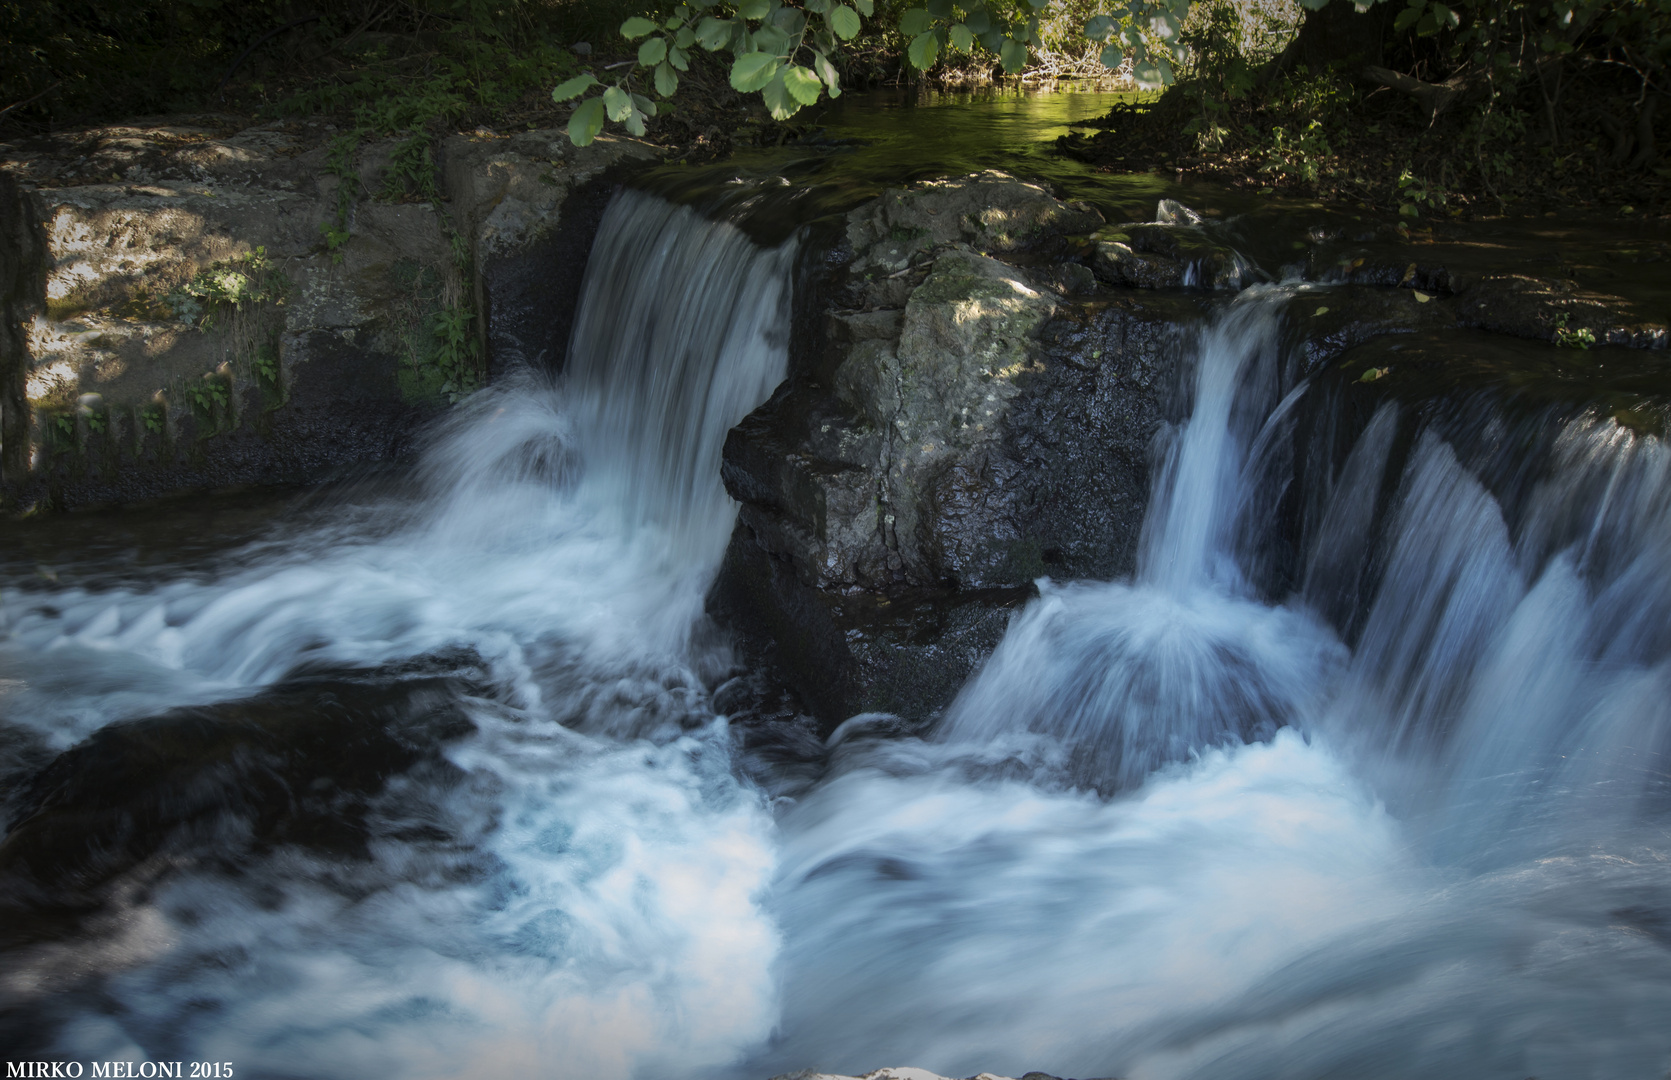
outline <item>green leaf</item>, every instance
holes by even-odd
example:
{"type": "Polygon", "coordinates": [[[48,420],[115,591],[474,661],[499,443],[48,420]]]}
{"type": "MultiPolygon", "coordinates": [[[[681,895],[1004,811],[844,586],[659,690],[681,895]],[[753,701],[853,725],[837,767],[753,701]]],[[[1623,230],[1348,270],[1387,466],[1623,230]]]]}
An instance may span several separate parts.
{"type": "Polygon", "coordinates": [[[967,54],[973,51],[975,40],[973,34],[966,25],[960,23],[951,27],[949,33],[949,47],[967,54]]]}
{"type": "Polygon", "coordinates": [[[620,27],[620,34],[629,41],[654,33],[658,28],[656,23],[643,17],[634,16],[626,20],[620,27]]]}
{"type": "Polygon", "coordinates": [[[688,53],[682,48],[676,46],[669,51],[668,62],[672,67],[680,71],[687,71],[689,66],[688,53]]]}
{"type": "Polygon", "coordinates": [[[787,36],[792,38],[800,35],[805,27],[806,23],[806,15],[797,8],[784,7],[776,10],[770,15],[770,22],[787,36]]]}
{"type": "Polygon", "coordinates": [[[826,18],[832,31],[843,40],[851,40],[860,32],[861,26],[860,17],[853,8],[844,3],[835,7],[826,18]]]}
{"type": "Polygon", "coordinates": [[[631,96],[633,104],[636,110],[648,117],[654,117],[657,113],[657,107],[651,99],[634,92],[631,96]]]}
{"type": "Polygon", "coordinates": [[[784,85],[792,97],[804,106],[815,104],[821,95],[822,89],[822,80],[811,69],[797,65],[789,65],[783,71],[784,85]]]}
{"type": "Polygon", "coordinates": [[[1022,70],[1026,65],[1028,58],[1028,51],[1025,45],[1006,37],[1000,47],[999,56],[1005,73],[1013,74],[1022,70]]]}
{"type": "Polygon", "coordinates": [[[804,0],[804,6],[807,11],[814,14],[825,14],[830,10],[831,4],[831,0],[804,0]]]}
{"type": "Polygon", "coordinates": [[[738,14],[747,19],[762,19],[771,13],[773,6],[769,0],[742,0],[738,5],[738,14]]]}
{"type": "Polygon", "coordinates": [[[874,16],[874,0],[854,0],[854,5],[861,15],[868,18],[874,16]]]}
{"type": "Polygon", "coordinates": [[[598,80],[590,73],[585,73],[562,83],[552,91],[552,98],[554,102],[563,102],[579,96],[592,87],[598,85],[598,80]]]}
{"type": "Polygon", "coordinates": [[[971,32],[978,37],[991,32],[994,28],[991,18],[984,6],[978,6],[968,10],[964,22],[971,32]]]}
{"type": "Polygon", "coordinates": [[[633,108],[624,119],[623,123],[628,132],[635,137],[643,137],[646,132],[644,114],[633,108]]]}
{"type": "Polygon", "coordinates": [[[936,59],[939,47],[938,37],[931,32],[925,32],[918,35],[910,42],[907,52],[908,62],[917,69],[925,71],[932,67],[936,59]]]}
{"type": "Polygon", "coordinates": [[[802,105],[789,91],[785,82],[785,71],[779,70],[774,78],[761,89],[762,98],[773,118],[780,121],[787,120],[800,110],[802,105]]]}
{"type": "Polygon", "coordinates": [[[1083,33],[1088,39],[1098,42],[1105,41],[1113,32],[1117,25],[1116,21],[1108,15],[1097,15],[1087,21],[1084,26],[1083,33]]]}
{"type": "Polygon", "coordinates": [[[995,53],[999,51],[1005,39],[1003,34],[996,29],[977,33],[977,38],[985,49],[995,53]]]}
{"type": "Polygon", "coordinates": [[[925,6],[929,15],[935,19],[944,21],[949,20],[953,17],[953,13],[951,0],[928,0],[925,6]]]}
{"type": "Polygon", "coordinates": [[[724,20],[710,16],[704,18],[698,26],[696,31],[698,42],[709,51],[717,51],[726,47],[731,43],[736,27],[732,20],[724,20]]]}
{"type": "Polygon", "coordinates": [[[637,56],[639,64],[645,67],[653,67],[661,62],[666,58],[667,50],[667,40],[659,36],[647,39],[640,45],[637,56]]]}
{"type": "Polygon", "coordinates": [[[1424,0],[1412,0],[1411,4],[1396,16],[1393,23],[1393,27],[1396,32],[1402,32],[1407,30],[1419,20],[1425,12],[1426,5],[1424,0]]]}
{"type": "Polygon", "coordinates": [[[662,63],[656,67],[654,75],[654,83],[657,93],[665,97],[671,97],[677,90],[679,83],[678,76],[667,63],[662,63]]]}
{"type": "Polygon", "coordinates": [[[1118,44],[1112,43],[1104,47],[1099,57],[1099,61],[1105,68],[1115,69],[1121,66],[1125,58],[1124,53],[1118,44]]]}
{"type": "Polygon", "coordinates": [[[619,122],[624,121],[633,109],[632,95],[620,86],[613,86],[605,90],[602,99],[609,119],[619,122]]]}
{"type": "Polygon", "coordinates": [[[695,31],[686,25],[678,29],[674,39],[674,49],[687,49],[698,41],[695,31]]]}
{"type": "Polygon", "coordinates": [[[788,51],[790,38],[775,26],[767,23],[757,28],[751,35],[754,51],[762,51],[781,57],[788,51]]]}
{"type": "Polygon", "coordinates": [[[733,88],[740,92],[747,93],[763,90],[774,78],[781,65],[779,57],[771,53],[757,52],[743,55],[734,62],[730,76],[730,82],[733,88]]]}
{"type": "Polygon", "coordinates": [[[1050,0],[1029,0],[1030,5],[1036,10],[1041,10],[1048,6],[1050,0]]]}
{"type": "Polygon", "coordinates": [[[901,34],[907,37],[916,37],[927,31],[932,23],[932,19],[926,10],[919,8],[913,8],[906,11],[900,16],[898,27],[901,34]]]}
{"type": "Polygon", "coordinates": [[[582,147],[591,143],[603,128],[605,116],[605,108],[601,98],[593,98],[580,105],[571,116],[568,125],[568,134],[573,144],[582,147]]]}
{"type": "Polygon", "coordinates": [[[824,53],[816,51],[814,65],[816,72],[824,82],[830,97],[835,98],[840,96],[839,75],[836,68],[824,53]]]}
{"type": "Polygon", "coordinates": [[[1144,60],[1134,65],[1133,78],[1139,87],[1146,90],[1158,89],[1171,84],[1175,79],[1169,64],[1163,60],[1144,60]]]}

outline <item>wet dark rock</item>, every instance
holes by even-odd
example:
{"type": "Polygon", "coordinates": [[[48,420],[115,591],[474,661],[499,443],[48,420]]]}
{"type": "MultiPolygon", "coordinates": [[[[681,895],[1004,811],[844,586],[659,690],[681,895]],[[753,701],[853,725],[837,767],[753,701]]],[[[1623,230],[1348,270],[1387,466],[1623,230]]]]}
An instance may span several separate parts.
{"type": "Polygon", "coordinates": [[[1248,265],[1232,248],[1214,239],[1196,224],[1136,223],[1105,229],[1095,234],[1094,275],[1111,285],[1135,288],[1167,288],[1194,287],[1217,289],[1241,287],[1248,272],[1248,265]]]}
{"type": "Polygon", "coordinates": [[[365,857],[370,831],[366,817],[392,777],[423,770],[438,784],[459,772],[439,753],[443,744],[475,730],[455,700],[471,684],[472,668],[457,659],[435,658],[382,671],[299,674],[267,692],[245,700],[173,710],[161,716],[109,725],[58,756],[25,784],[0,849],[0,906],[6,946],[27,940],[56,921],[97,911],[114,883],[125,878],[129,887],[203,863],[233,871],[253,853],[289,843],[340,857],[365,857]]]}
{"type": "Polygon", "coordinates": [[[1197,317],[1187,300],[1101,291],[1065,248],[1058,262],[1047,253],[1062,239],[1052,228],[1086,225],[1089,217],[1032,185],[987,175],[890,195],[853,213],[847,237],[860,242],[829,294],[816,356],[795,358],[798,375],[730,434],[722,471],[729,491],[743,503],[738,532],[715,598],[737,626],[762,628],[820,717],[831,723],[869,707],[925,717],[944,705],[1000,637],[1009,613],[1039,575],[1114,576],[1131,571],[1147,496],[1149,447],[1173,388],[1168,379],[1179,328],[1197,317]],[[1013,246],[1007,262],[981,253],[966,240],[979,216],[952,216],[965,224],[900,240],[875,223],[930,221],[976,197],[992,200],[1017,222],[1036,222],[1037,248],[1013,246]]]}

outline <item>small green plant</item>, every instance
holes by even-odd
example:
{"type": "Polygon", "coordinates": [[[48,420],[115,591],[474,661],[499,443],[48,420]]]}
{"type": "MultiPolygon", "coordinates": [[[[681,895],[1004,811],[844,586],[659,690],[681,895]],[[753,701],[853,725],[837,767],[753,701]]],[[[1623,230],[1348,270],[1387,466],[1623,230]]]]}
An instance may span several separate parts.
{"type": "Polygon", "coordinates": [[[1327,160],[1333,152],[1322,121],[1313,119],[1296,135],[1292,137],[1282,125],[1273,128],[1270,142],[1265,150],[1266,163],[1259,171],[1313,183],[1317,181],[1327,160]]]}
{"type": "Polygon", "coordinates": [[[454,403],[478,389],[479,343],[471,328],[476,315],[463,304],[441,309],[431,317],[430,328],[434,343],[434,362],[444,377],[439,391],[447,396],[449,401],[454,403]]]}
{"type": "Polygon", "coordinates": [[[75,441],[76,431],[74,416],[68,413],[61,413],[53,417],[52,428],[55,443],[61,448],[66,448],[73,445],[75,441]]]}
{"type": "Polygon", "coordinates": [[[329,222],[324,222],[319,224],[319,230],[323,236],[326,250],[333,264],[341,264],[345,258],[341,249],[346,245],[351,238],[351,234],[346,228],[340,227],[329,222]]]}
{"type": "Polygon", "coordinates": [[[280,386],[280,374],[278,352],[276,342],[269,342],[260,346],[251,360],[251,366],[259,383],[271,390],[278,390],[280,386]]]}
{"type": "Polygon", "coordinates": [[[199,272],[189,281],[171,291],[164,302],[178,320],[203,330],[212,328],[218,319],[229,311],[269,302],[282,303],[291,287],[287,277],[273,268],[264,247],[258,247],[236,259],[218,262],[199,272]]]}
{"type": "Polygon", "coordinates": [[[146,430],[154,434],[161,434],[165,431],[166,417],[164,408],[158,404],[143,409],[140,415],[141,421],[146,430]]]}
{"type": "Polygon", "coordinates": [[[433,202],[439,199],[436,173],[430,137],[425,132],[416,132],[400,142],[390,157],[378,195],[379,200],[387,202],[401,202],[410,198],[423,201],[433,202]]]}
{"type": "Polygon", "coordinates": [[[1442,207],[1446,202],[1443,190],[1430,185],[1427,181],[1416,177],[1407,165],[1398,178],[1399,216],[1413,220],[1419,218],[1424,210],[1431,212],[1442,207]]]}
{"type": "Polygon", "coordinates": [[[1574,329],[1568,327],[1569,313],[1561,312],[1554,316],[1553,325],[1553,341],[1559,347],[1586,350],[1596,343],[1596,337],[1590,329],[1582,327],[1574,329]]]}
{"type": "Polygon", "coordinates": [[[199,380],[188,384],[185,388],[186,395],[194,413],[202,420],[213,421],[216,417],[217,411],[225,407],[230,401],[229,389],[223,379],[211,372],[206,374],[199,380]]]}

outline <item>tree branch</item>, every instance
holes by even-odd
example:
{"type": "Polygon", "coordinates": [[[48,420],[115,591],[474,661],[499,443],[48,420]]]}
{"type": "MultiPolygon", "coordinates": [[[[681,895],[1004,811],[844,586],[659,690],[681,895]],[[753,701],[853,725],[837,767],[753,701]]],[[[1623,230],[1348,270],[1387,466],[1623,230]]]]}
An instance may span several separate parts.
{"type": "Polygon", "coordinates": [[[1430,124],[1468,88],[1471,81],[1467,73],[1460,73],[1440,83],[1431,83],[1378,66],[1370,65],[1363,69],[1364,76],[1371,81],[1415,98],[1428,113],[1430,124]]]}

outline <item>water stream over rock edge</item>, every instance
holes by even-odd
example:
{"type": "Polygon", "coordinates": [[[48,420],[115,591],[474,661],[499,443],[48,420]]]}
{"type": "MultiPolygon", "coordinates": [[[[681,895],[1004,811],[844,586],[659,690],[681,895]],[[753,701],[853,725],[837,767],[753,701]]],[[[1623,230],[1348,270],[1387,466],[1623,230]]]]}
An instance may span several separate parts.
{"type": "MultiPolygon", "coordinates": [[[[1596,1060],[1595,1031],[1609,1032],[1604,1072],[1632,1075],[1662,1066],[1667,979],[1654,822],[1663,820],[1662,648],[1663,456],[1658,440],[1582,416],[1562,425],[1546,469],[1480,482],[1502,440],[1467,445],[1395,403],[1378,405],[1316,501],[1299,564],[1308,600],[1287,610],[1261,603],[1284,561],[1243,542],[1266,508],[1240,497],[1292,466],[1299,422],[1271,317],[1227,337],[1215,391],[1197,384],[1157,501],[1203,557],[1138,585],[1068,586],[1027,610],[1009,647],[1024,654],[1031,625],[1069,687],[1088,673],[1049,645],[1061,612],[1101,666],[1186,672],[1185,678],[1124,680],[1156,700],[1228,672],[1261,674],[1277,692],[1261,708],[1289,728],[1231,725],[1173,737],[1194,712],[1157,709],[1158,754],[1108,753],[1096,695],[1077,692],[1072,725],[1036,727],[1019,707],[927,738],[878,738],[887,725],[859,721],[778,774],[777,805],[733,776],[734,752],[706,697],[729,661],[693,627],[724,531],[723,500],[688,501],[706,544],[675,543],[635,485],[668,482],[655,452],[623,481],[593,474],[572,387],[510,386],[472,406],[433,457],[430,495],[389,532],[354,521],[238,578],[132,592],[45,593],[7,642],[32,665],[59,653],[67,686],[112,657],[149,659],[158,704],[370,670],[418,658],[476,729],[461,741],[444,721],[430,768],[371,792],[364,861],[339,865],[305,837],[250,848],[237,814],[221,816],[223,857],[115,896],[126,920],[87,946],[105,985],[52,985],[65,960],[44,945],[7,987],[14,1003],[45,987],[60,1054],[239,1053],[258,1075],[335,1075],[370,1066],[418,1075],[499,1074],[558,1061],[565,1075],[688,1075],[706,1065],[757,1076],[780,1062],[850,1068],[907,1059],[944,1071],[1042,1066],[1073,1075],[1325,1075],[1343,1068],[1389,1077],[1465,1064],[1476,1074],[1561,1073],[1596,1060]],[[1352,659],[1304,606],[1339,596],[1351,571],[1352,659]],[[316,631],[331,611],[353,612],[364,632],[316,631]],[[1135,627],[1172,652],[1129,651],[1135,627]],[[1595,702],[1574,731],[1563,730],[1574,700],[1595,702]],[[1542,681],[1514,697],[1523,675],[1530,654],[1542,681]],[[1537,737],[1504,740],[1505,722],[1537,737]]],[[[76,722],[96,727],[117,702],[94,680],[76,722]]],[[[651,364],[634,381],[647,400],[668,400],[651,364]]],[[[739,273],[767,258],[729,244],[739,273]]],[[[1281,293],[1238,301],[1269,316],[1281,293]]],[[[714,234],[686,218],[679,244],[714,234]]]]}

